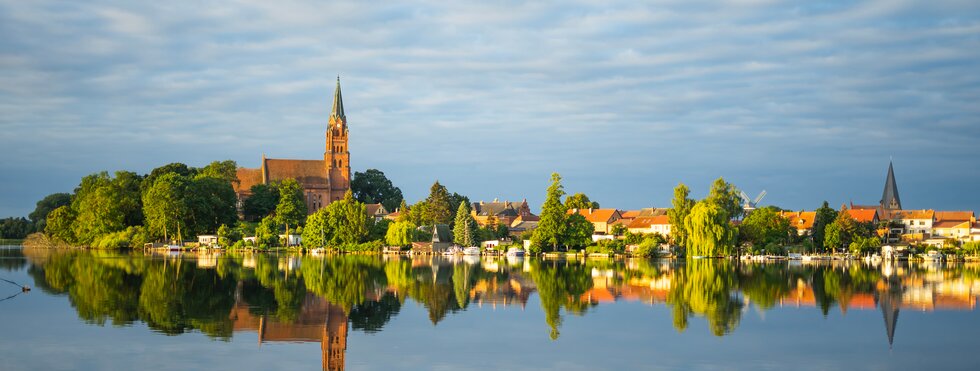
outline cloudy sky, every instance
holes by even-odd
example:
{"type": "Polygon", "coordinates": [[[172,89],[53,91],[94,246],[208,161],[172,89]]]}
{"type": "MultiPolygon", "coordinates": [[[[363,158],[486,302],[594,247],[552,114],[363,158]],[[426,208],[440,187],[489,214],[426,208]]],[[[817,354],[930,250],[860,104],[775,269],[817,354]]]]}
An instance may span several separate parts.
{"type": "Polygon", "coordinates": [[[578,2],[472,1],[374,2],[257,0],[182,2],[0,0],[0,217],[27,215],[37,200],[52,192],[70,192],[84,175],[104,170],[146,171],[173,161],[200,167],[213,160],[230,159],[245,167],[258,167],[262,153],[274,158],[319,158],[336,77],[340,74],[350,131],[353,169],[381,168],[412,202],[424,197],[434,179],[474,200],[527,198],[538,210],[551,172],[561,172],[568,192],[584,192],[605,206],[624,209],[668,205],[674,185],[683,181],[700,197],[720,175],[752,195],[768,189],[764,203],[792,209],[814,209],[822,200],[874,204],[880,199],[889,159],[893,159],[905,208],[980,209],[980,1],[754,1],[578,2]]]}

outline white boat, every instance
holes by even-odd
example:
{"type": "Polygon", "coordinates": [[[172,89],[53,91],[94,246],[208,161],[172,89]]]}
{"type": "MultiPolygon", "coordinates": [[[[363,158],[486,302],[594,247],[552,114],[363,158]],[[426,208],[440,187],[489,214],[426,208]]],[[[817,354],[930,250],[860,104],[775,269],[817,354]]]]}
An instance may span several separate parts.
{"type": "Polygon", "coordinates": [[[521,257],[525,255],[525,253],[523,249],[518,247],[512,247],[507,250],[506,256],[510,256],[521,257]]]}
{"type": "Polygon", "coordinates": [[[449,248],[444,252],[443,251],[443,255],[455,255],[462,254],[463,250],[459,247],[457,246],[453,246],[449,248]]]}
{"type": "Polygon", "coordinates": [[[479,247],[471,246],[472,247],[467,247],[463,249],[463,255],[480,255],[481,253],[480,249],[479,247]]]}
{"type": "Polygon", "coordinates": [[[790,253],[788,254],[787,255],[787,259],[792,260],[802,260],[802,254],[796,253],[790,253]]]}
{"type": "Polygon", "coordinates": [[[944,255],[935,250],[930,250],[927,254],[923,254],[921,255],[925,260],[930,261],[940,261],[944,259],[944,255]]]}

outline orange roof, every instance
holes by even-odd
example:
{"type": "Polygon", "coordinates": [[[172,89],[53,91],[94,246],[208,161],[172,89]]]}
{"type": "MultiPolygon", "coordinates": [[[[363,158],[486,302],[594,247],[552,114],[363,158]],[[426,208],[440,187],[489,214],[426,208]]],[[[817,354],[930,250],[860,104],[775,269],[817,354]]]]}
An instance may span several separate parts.
{"type": "Polygon", "coordinates": [[[782,217],[788,219],[791,225],[799,230],[805,230],[812,229],[814,224],[816,213],[815,211],[802,211],[798,212],[784,211],[780,213],[782,217]]]}
{"type": "Polygon", "coordinates": [[[633,220],[628,226],[628,228],[648,228],[654,225],[665,225],[669,224],[669,218],[665,215],[661,216],[645,217],[639,217],[633,220]]]}
{"type": "Polygon", "coordinates": [[[384,209],[383,205],[379,203],[374,204],[365,204],[366,214],[370,216],[375,216],[379,215],[383,216],[389,214],[386,209],[384,209]]]}
{"type": "Polygon", "coordinates": [[[290,178],[294,179],[304,188],[309,188],[312,186],[326,187],[328,177],[326,163],[322,160],[305,160],[283,159],[266,159],[265,166],[269,181],[281,181],[290,178]]]}
{"type": "Polygon", "coordinates": [[[969,221],[973,219],[973,211],[936,211],[935,214],[937,222],[948,221],[969,221]]]}
{"type": "Polygon", "coordinates": [[[622,211],[621,214],[622,218],[635,218],[639,216],[641,211],[639,210],[625,210],[627,211],[622,211]]]}
{"type": "Polygon", "coordinates": [[[261,169],[253,168],[238,168],[236,172],[237,176],[238,182],[233,182],[234,189],[236,193],[249,192],[252,186],[264,183],[263,182],[261,169]]]}
{"type": "Polygon", "coordinates": [[[615,218],[617,219],[621,216],[618,210],[614,209],[572,209],[567,212],[568,215],[579,214],[585,217],[589,221],[593,223],[602,222],[609,222],[615,218]]]}
{"type": "Polygon", "coordinates": [[[898,210],[892,211],[891,216],[892,219],[933,219],[935,215],[935,210],[927,210],[898,210]]]}
{"type": "Polygon", "coordinates": [[[969,221],[961,220],[947,220],[943,221],[934,222],[933,227],[935,229],[941,229],[960,228],[967,229],[971,228],[971,224],[969,221]]]}
{"type": "Polygon", "coordinates": [[[874,222],[877,211],[873,209],[849,209],[848,212],[850,216],[854,219],[859,222],[874,222]]]}

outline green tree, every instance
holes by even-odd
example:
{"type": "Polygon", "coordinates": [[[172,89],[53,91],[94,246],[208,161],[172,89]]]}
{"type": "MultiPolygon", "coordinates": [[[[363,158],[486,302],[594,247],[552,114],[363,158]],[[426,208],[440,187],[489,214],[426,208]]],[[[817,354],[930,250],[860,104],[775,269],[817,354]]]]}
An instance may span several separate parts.
{"type": "Polygon", "coordinates": [[[685,220],[696,202],[689,197],[690,189],[681,182],[674,188],[674,197],[672,200],[672,208],[667,211],[668,219],[671,226],[670,234],[675,244],[682,246],[686,246],[688,232],[685,226],[685,220]]]}
{"type": "Polygon", "coordinates": [[[69,206],[62,206],[55,209],[48,214],[46,223],[45,232],[48,235],[69,243],[73,243],[75,241],[74,232],[71,225],[74,223],[74,213],[69,206]]]}
{"type": "Polygon", "coordinates": [[[276,183],[270,184],[259,184],[253,185],[250,189],[250,196],[243,201],[242,209],[245,220],[260,220],[274,212],[279,202],[280,192],[276,183]]]}
{"type": "Polygon", "coordinates": [[[279,236],[280,226],[276,223],[276,218],[270,215],[265,217],[256,227],[255,231],[256,243],[259,247],[274,247],[279,245],[279,236]]]}
{"type": "Polygon", "coordinates": [[[708,196],[706,200],[718,206],[728,215],[729,219],[736,219],[740,217],[744,214],[744,210],[742,206],[742,200],[739,191],[734,185],[727,183],[724,179],[720,177],[713,182],[708,196]]]}
{"type": "Polygon", "coordinates": [[[474,219],[470,212],[469,204],[465,201],[461,201],[457,210],[453,230],[453,239],[455,244],[462,246],[473,246],[477,243],[476,232],[477,227],[474,219]]]}
{"type": "Polygon", "coordinates": [[[563,242],[567,226],[567,210],[561,200],[565,193],[561,181],[561,176],[557,173],[551,174],[551,184],[547,190],[545,201],[543,205],[539,223],[532,236],[532,250],[540,251],[546,246],[552,251],[556,249],[559,244],[563,242]]]}
{"type": "Polygon", "coordinates": [[[783,217],[775,208],[770,206],[757,209],[748,214],[742,223],[739,229],[739,236],[742,241],[752,244],[754,246],[765,246],[769,244],[785,244],[790,234],[790,227],[789,220],[783,217]]]}
{"type": "Polygon", "coordinates": [[[431,186],[429,196],[425,201],[424,220],[436,224],[451,224],[453,216],[450,201],[450,196],[446,188],[437,181],[431,186]]]}
{"type": "Polygon", "coordinates": [[[350,187],[354,195],[355,199],[363,203],[381,203],[388,210],[394,210],[403,200],[402,191],[389,180],[382,171],[375,169],[369,169],[364,172],[355,172],[351,182],[350,187]]]}
{"type": "Polygon", "coordinates": [[[450,210],[452,213],[450,219],[452,222],[451,227],[454,225],[456,217],[457,217],[455,208],[453,208],[454,205],[458,205],[461,203],[465,203],[469,206],[471,203],[468,197],[459,194],[454,192],[449,196],[449,200],[450,210]]]}
{"type": "Polygon", "coordinates": [[[567,223],[566,232],[563,240],[566,245],[574,247],[583,247],[592,242],[591,237],[594,232],[594,225],[583,216],[579,214],[574,214],[567,217],[567,223]]]}
{"type": "Polygon", "coordinates": [[[29,214],[29,218],[35,225],[36,231],[45,231],[46,219],[50,212],[60,207],[70,205],[71,201],[71,195],[67,193],[55,193],[47,196],[37,202],[35,210],[29,214]]]}
{"type": "Polygon", "coordinates": [[[237,173],[237,169],[238,167],[236,162],[231,160],[224,161],[214,161],[205,167],[199,170],[195,177],[208,177],[223,180],[231,184],[238,182],[237,173]]]}
{"type": "Polygon", "coordinates": [[[237,229],[228,227],[227,225],[223,224],[217,229],[218,244],[223,247],[230,247],[234,243],[242,239],[237,229]]]}
{"type": "Polygon", "coordinates": [[[288,237],[290,229],[289,225],[298,225],[305,220],[307,213],[307,208],[303,198],[303,192],[301,187],[295,179],[290,178],[283,180],[279,186],[280,197],[276,209],[276,219],[277,223],[284,225],[287,237],[287,246],[288,244],[288,237]]]}
{"type": "Polygon", "coordinates": [[[872,237],[856,236],[849,245],[850,252],[854,255],[861,255],[870,254],[879,251],[881,244],[880,238],[872,237]]]}
{"type": "Polygon", "coordinates": [[[302,244],[308,248],[313,248],[326,247],[328,242],[332,237],[334,233],[328,224],[329,214],[328,208],[322,208],[307,216],[304,228],[302,234],[302,244]]]}
{"type": "Polygon", "coordinates": [[[146,223],[150,233],[156,236],[164,235],[168,240],[170,236],[177,236],[177,240],[182,240],[182,233],[180,229],[182,224],[186,225],[186,219],[190,212],[190,208],[185,197],[189,184],[188,178],[175,173],[168,173],[156,179],[143,196],[144,214],[146,218],[146,223]]]}
{"type": "Polygon", "coordinates": [[[824,247],[830,249],[834,249],[848,247],[851,243],[853,239],[857,234],[858,228],[857,222],[850,216],[846,206],[843,206],[833,223],[832,223],[825,228],[824,247]]]}
{"type": "Polygon", "coordinates": [[[687,246],[688,259],[694,256],[728,256],[733,252],[735,233],[728,217],[728,213],[715,203],[707,200],[703,200],[695,204],[685,221],[685,227],[688,233],[687,246]]]}
{"type": "Polygon", "coordinates": [[[236,207],[237,197],[230,182],[224,179],[199,174],[198,176],[189,181],[186,192],[183,196],[188,207],[188,213],[186,223],[186,232],[191,235],[198,234],[213,233],[221,224],[234,224],[237,220],[237,211],[236,207]]]}
{"type": "Polygon", "coordinates": [[[600,206],[598,202],[591,201],[588,196],[583,193],[577,193],[566,197],[564,204],[566,209],[598,209],[600,206]]]}
{"type": "Polygon", "coordinates": [[[405,247],[410,246],[414,239],[414,236],[417,226],[410,221],[404,220],[406,221],[398,221],[389,225],[385,238],[386,243],[390,246],[400,246],[405,247]]]}
{"type": "Polygon", "coordinates": [[[88,244],[101,235],[121,231],[130,226],[141,225],[143,221],[142,208],[139,190],[139,176],[134,173],[121,171],[115,174],[115,178],[110,177],[107,172],[97,173],[84,177],[73,198],[71,207],[75,215],[73,227],[76,242],[83,244],[88,244]]]}
{"type": "Polygon", "coordinates": [[[172,163],[153,169],[147,176],[142,179],[141,188],[142,194],[149,190],[149,188],[153,186],[158,178],[164,175],[173,173],[185,177],[191,177],[196,174],[196,170],[187,166],[186,164],[180,163],[172,163]]]}
{"type": "Polygon", "coordinates": [[[825,251],[825,229],[837,219],[837,211],[829,207],[828,201],[824,201],[821,207],[815,211],[815,218],[812,230],[812,237],[814,244],[819,251],[825,251]]]}
{"type": "Polygon", "coordinates": [[[364,204],[354,199],[352,193],[349,189],[343,199],[331,203],[327,208],[327,224],[333,233],[330,242],[343,248],[347,248],[360,242],[368,235],[367,223],[368,217],[366,213],[366,208],[364,204]]]}

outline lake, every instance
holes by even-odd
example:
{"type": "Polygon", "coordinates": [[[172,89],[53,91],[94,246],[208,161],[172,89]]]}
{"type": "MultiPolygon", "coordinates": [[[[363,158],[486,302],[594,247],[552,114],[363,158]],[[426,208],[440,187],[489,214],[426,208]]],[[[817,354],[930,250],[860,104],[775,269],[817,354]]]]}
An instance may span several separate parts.
{"type": "Polygon", "coordinates": [[[770,369],[774,370],[879,369],[977,369],[980,362],[977,337],[980,330],[976,301],[980,288],[980,264],[799,262],[748,263],[725,260],[568,259],[371,256],[354,255],[328,256],[238,253],[161,255],[119,252],[37,250],[10,246],[0,248],[0,278],[33,288],[25,293],[17,286],[0,280],[0,284],[0,370],[260,369],[330,370],[507,369],[615,370],[630,369],[770,369]]]}

